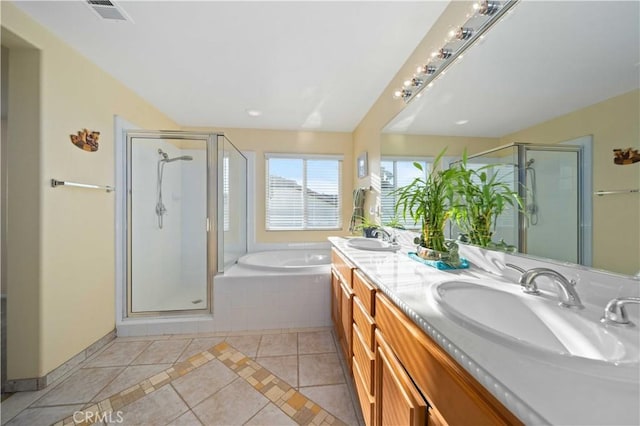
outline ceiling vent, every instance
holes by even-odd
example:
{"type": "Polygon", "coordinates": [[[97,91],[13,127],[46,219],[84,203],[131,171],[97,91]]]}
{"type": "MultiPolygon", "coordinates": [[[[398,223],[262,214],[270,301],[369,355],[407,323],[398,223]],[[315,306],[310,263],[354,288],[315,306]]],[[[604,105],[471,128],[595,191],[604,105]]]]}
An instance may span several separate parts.
{"type": "Polygon", "coordinates": [[[129,15],[119,6],[115,2],[108,0],[85,0],[89,6],[97,15],[103,19],[107,20],[118,21],[126,21],[133,22],[129,15]]]}

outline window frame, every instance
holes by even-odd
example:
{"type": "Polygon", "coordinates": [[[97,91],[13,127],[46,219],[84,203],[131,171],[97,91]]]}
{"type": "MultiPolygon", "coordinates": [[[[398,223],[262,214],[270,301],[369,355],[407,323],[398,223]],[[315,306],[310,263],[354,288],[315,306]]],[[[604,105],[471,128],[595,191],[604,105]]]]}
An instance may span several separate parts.
{"type": "Polygon", "coordinates": [[[265,231],[269,232],[306,231],[339,231],[343,230],[344,223],[343,212],[343,183],[344,161],[344,155],[340,154],[311,154],[289,153],[271,153],[264,153],[265,177],[265,231]],[[270,217],[269,208],[269,196],[271,188],[270,183],[270,172],[269,159],[282,159],[303,160],[302,176],[303,204],[302,212],[303,222],[302,227],[296,228],[284,228],[270,227],[269,222],[270,217]],[[308,173],[307,172],[307,161],[319,160],[336,161],[338,166],[337,187],[338,191],[337,198],[337,218],[338,222],[336,227],[309,227],[308,223],[309,217],[309,207],[305,194],[309,189],[307,186],[308,173]]]}

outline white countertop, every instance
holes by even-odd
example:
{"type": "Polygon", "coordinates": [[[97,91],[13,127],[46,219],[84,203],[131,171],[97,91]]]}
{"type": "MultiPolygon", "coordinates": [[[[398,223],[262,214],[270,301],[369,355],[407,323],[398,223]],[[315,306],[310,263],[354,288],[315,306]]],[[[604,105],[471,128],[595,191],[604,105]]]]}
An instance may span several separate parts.
{"type": "MultiPolygon", "coordinates": [[[[640,372],[638,365],[619,367],[611,364],[584,362],[585,360],[559,356],[552,362],[501,343],[497,343],[476,334],[448,318],[443,314],[433,296],[433,287],[441,282],[462,279],[466,281],[501,281],[506,286],[514,286],[514,281],[491,274],[473,264],[466,270],[440,271],[410,259],[406,254],[411,249],[408,245],[396,253],[358,250],[348,246],[344,237],[330,237],[330,242],[340,251],[387,296],[511,411],[526,424],[605,425],[640,424],[640,372]]],[[[590,293],[591,284],[581,286],[579,281],[578,292],[590,293]]],[[[622,291],[613,286],[610,297],[618,297],[622,291]]],[[[585,276],[583,268],[575,271],[577,276],[585,276]]]]}

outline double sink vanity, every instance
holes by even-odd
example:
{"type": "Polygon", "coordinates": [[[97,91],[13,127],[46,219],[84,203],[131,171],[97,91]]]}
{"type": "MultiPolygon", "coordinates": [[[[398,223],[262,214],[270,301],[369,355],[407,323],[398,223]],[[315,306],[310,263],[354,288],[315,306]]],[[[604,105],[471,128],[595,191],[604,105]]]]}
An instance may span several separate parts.
{"type": "Polygon", "coordinates": [[[640,282],[636,279],[566,263],[548,261],[461,245],[460,254],[472,263],[469,269],[441,271],[411,260],[407,254],[412,249],[409,236],[399,243],[332,237],[332,316],[345,358],[352,372],[365,423],[378,425],[401,424],[581,424],[614,425],[640,423],[640,329],[638,325],[638,307],[631,305],[640,301],[640,282]]]}

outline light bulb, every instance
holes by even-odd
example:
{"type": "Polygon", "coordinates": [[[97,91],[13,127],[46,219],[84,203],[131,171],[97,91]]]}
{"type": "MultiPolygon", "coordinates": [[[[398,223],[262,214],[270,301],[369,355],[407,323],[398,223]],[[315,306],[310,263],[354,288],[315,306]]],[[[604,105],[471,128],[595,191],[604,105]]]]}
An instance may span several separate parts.
{"type": "Polygon", "coordinates": [[[417,71],[418,74],[424,74],[429,75],[434,74],[436,70],[436,66],[430,64],[426,64],[418,68],[417,71]]]}
{"type": "Polygon", "coordinates": [[[437,56],[440,60],[441,59],[445,60],[449,58],[453,55],[453,51],[451,49],[445,48],[441,48],[437,55],[437,56]]]}
{"type": "Polygon", "coordinates": [[[500,7],[500,3],[498,1],[494,0],[484,0],[478,4],[478,12],[482,15],[490,16],[494,14],[498,11],[500,7]]]}
{"type": "Polygon", "coordinates": [[[461,27],[456,31],[455,36],[458,40],[467,40],[471,38],[473,34],[473,29],[469,27],[461,27]]]}

